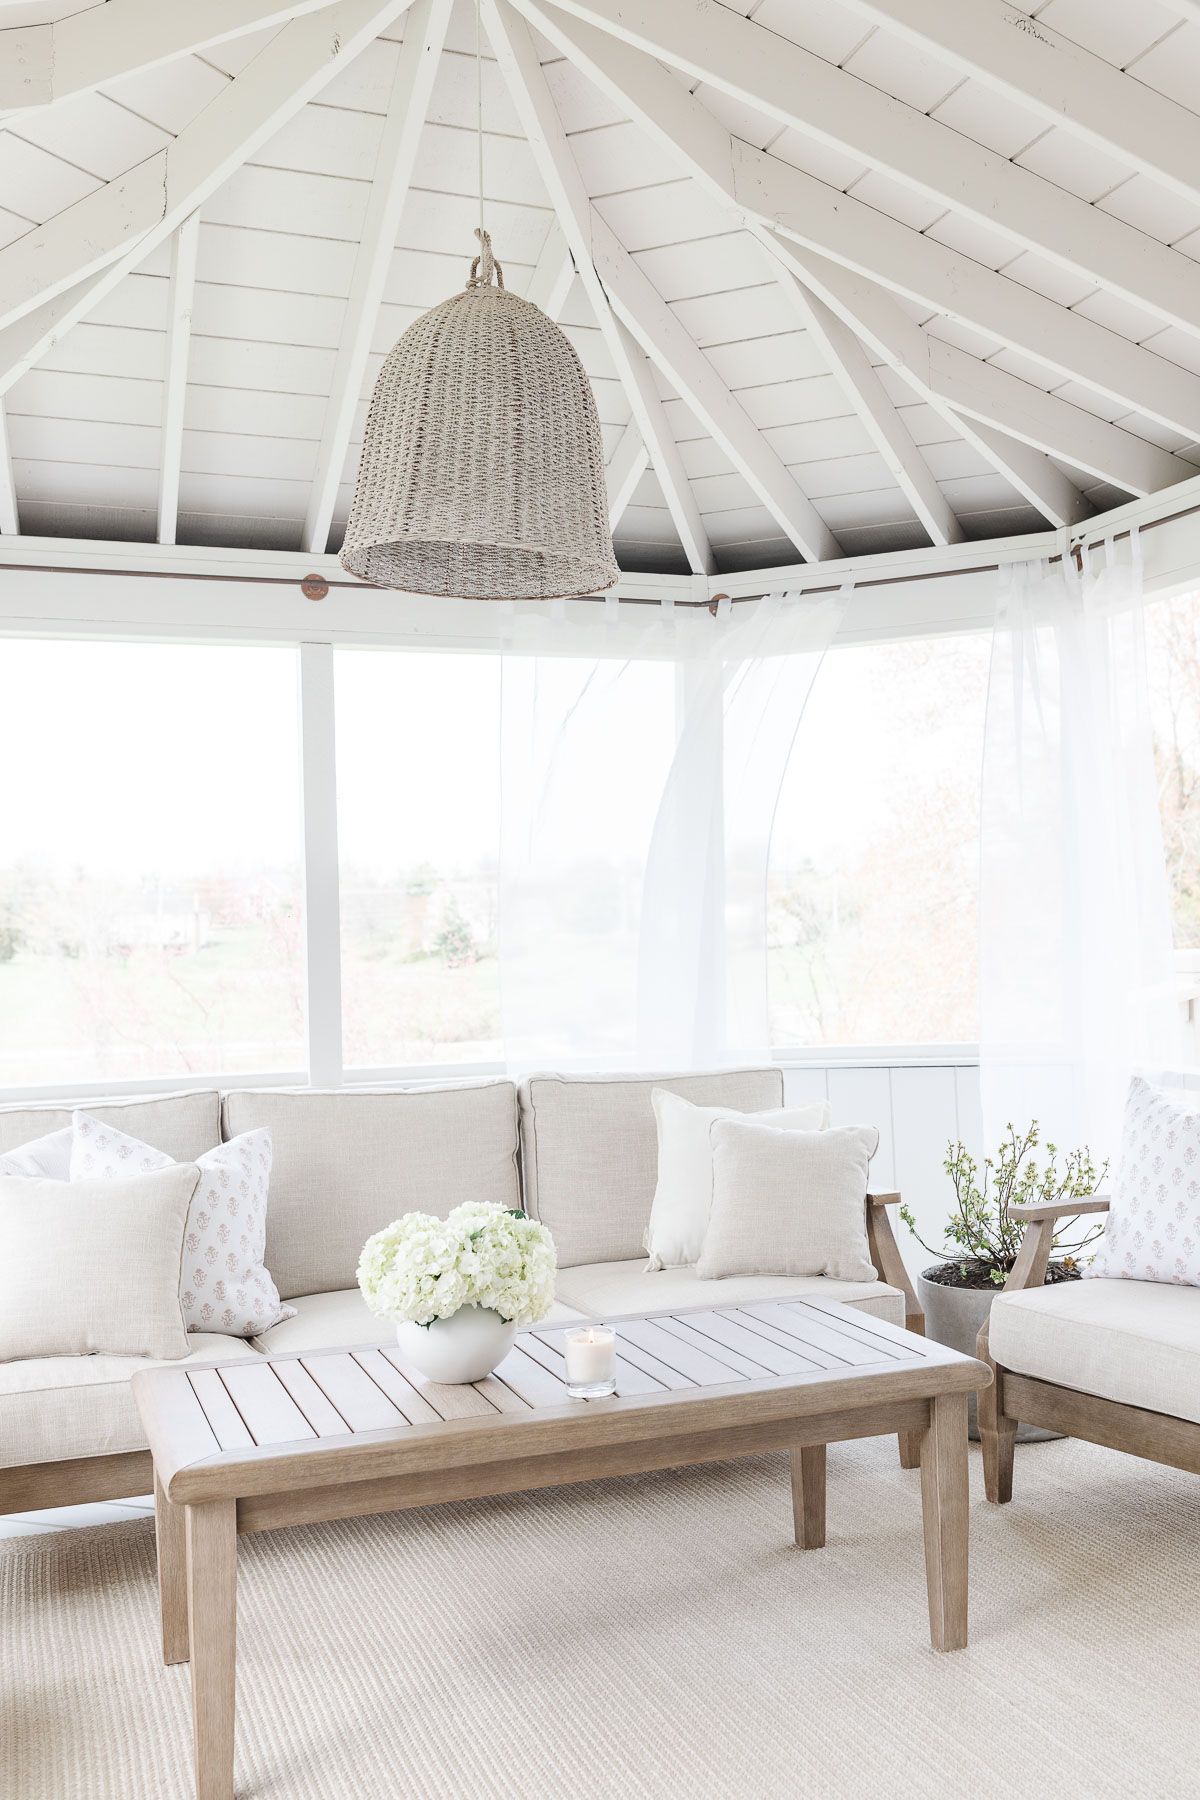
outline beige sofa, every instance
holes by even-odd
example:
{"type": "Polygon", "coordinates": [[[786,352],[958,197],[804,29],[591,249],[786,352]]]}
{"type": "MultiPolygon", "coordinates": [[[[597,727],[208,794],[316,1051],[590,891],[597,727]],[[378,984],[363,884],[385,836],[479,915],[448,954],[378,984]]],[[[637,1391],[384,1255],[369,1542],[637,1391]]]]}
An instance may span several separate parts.
{"type": "MultiPolygon", "coordinates": [[[[704,1282],[689,1269],[647,1273],[642,1241],[655,1187],[657,1150],[651,1087],[663,1084],[697,1103],[757,1111],[781,1104],[784,1078],[777,1068],[670,1077],[533,1076],[518,1090],[508,1079],[381,1091],[203,1091],[106,1103],[82,1102],[86,1109],[182,1161],[196,1158],[220,1140],[257,1127],[271,1128],[274,1150],[265,1263],[296,1315],[251,1341],[194,1332],[192,1362],[255,1358],[264,1353],[391,1342],[395,1328],[370,1314],[354,1282],[359,1251],[366,1237],[408,1209],[444,1213],[464,1198],[527,1206],[554,1234],[560,1265],[554,1321],[820,1292],[902,1325],[921,1322],[883,1213],[872,1208],[871,1239],[877,1268],[891,1275],[891,1283],[756,1277],[704,1282]]],[[[68,1356],[0,1364],[0,1513],[148,1492],[151,1484],[149,1458],[128,1380],[144,1359],[110,1356],[68,1356]]],[[[69,1105],[0,1108],[0,1153],[71,1122],[69,1105]]]]}

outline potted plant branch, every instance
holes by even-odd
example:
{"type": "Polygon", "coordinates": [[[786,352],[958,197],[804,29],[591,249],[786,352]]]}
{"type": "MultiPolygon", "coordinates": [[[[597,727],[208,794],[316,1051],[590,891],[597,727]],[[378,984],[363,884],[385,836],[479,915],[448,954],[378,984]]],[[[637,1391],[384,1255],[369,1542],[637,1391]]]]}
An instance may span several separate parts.
{"type": "MultiPolygon", "coordinates": [[[[952,1185],[954,1200],[940,1249],[922,1239],[910,1207],[901,1206],[901,1217],[919,1245],[940,1260],[917,1277],[928,1335],[971,1356],[995,1293],[1002,1288],[1015,1262],[1025,1227],[1011,1215],[1012,1206],[1082,1200],[1094,1195],[1107,1173],[1107,1162],[1097,1170],[1087,1146],[1061,1154],[1055,1143],[1044,1144],[1044,1161],[1039,1162],[1040,1128],[1035,1119],[1022,1134],[1010,1123],[996,1157],[984,1157],[982,1168],[961,1141],[949,1142],[944,1167],[952,1185]]],[[[1045,1280],[1049,1283],[1077,1279],[1082,1273],[1081,1255],[1103,1231],[1102,1223],[1077,1233],[1077,1221],[1067,1221],[1055,1241],[1045,1280]]],[[[1024,1441],[1057,1435],[1031,1427],[1021,1427],[1017,1436],[1024,1441]]],[[[974,1396],[970,1405],[970,1435],[977,1436],[974,1396]]]]}

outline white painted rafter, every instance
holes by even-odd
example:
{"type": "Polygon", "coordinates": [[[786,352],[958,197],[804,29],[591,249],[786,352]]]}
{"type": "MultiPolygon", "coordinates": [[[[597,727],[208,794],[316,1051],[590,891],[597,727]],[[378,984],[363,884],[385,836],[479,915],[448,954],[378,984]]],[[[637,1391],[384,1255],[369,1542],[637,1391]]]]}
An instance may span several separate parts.
{"type": "Polygon", "coordinates": [[[715,196],[745,219],[763,224],[902,295],[970,325],[1027,354],[1061,376],[1083,382],[1122,405],[1190,437],[1200,437],[1200,378],[1079,314],[990,269],[769,154],[739,141],[653,58],[539,0],[513,1],[546,38],[715,196]]]}
{"type": "Polygon", "coordinates": [[[532,275],[525,297],[549,317],[557,321],[560,317],[575,276],[574,262],[561,228],[556,218],[551,224],[532,275]]]}
{"type": "Polygon", "coordinates": [[[411,4],[412,0],[342,0],[286,26],[172,143],[125,176],[88,195],[0,251],[0,393],[159,244],[169,238],[192,212],[411,4]],[[17,333],[9,344],[6,331],[33,313],[43,314],[47,329],[17,333]],[[69,305],[55,306],[70,288],[76,293],[69,305]]]}
{"type": "Polygon", "coordinates": [[[557,219],[661,485],[675,527],[693,572],[706,574],[716,568],[711,546],[649,368],[614,316],[592,254],[590,204],[547,85],[536,50],[525,23],[499,0],[483,0],[483,16],[494,54],[557,215],[557,219]]]}
{"type": "MultiPolygon", "coordinates": [[[[1200,199],[1200,116],[1062,35],[1042,18],[1035,19],[1002,0],[973,0],[947,5],[944,0],[844,0],[855,12],[974,80],[1066,130],[1106,154],[1121,157],[1190,200],[1200,199]]],[[[1190,15],[1200,19],[1199,2],[1190,15]]]]}
{"type": "Polygon", "coordinates": [[[790,271],[780,268],[778,282],[798,320],[815,342],[838,384],[934,544],[958,543],[964,537],[960,524],[865,353],[857,335],[790,271]]]}
{"type": "Polygon", "coordinates": [[[4,399],[0,395],[0,534],[15,535],[20,531],[15,484],[4,399]]]}
{"type": "Polygon", "coordinates": [[[248,33],[275,26],[331,5],[329,0],[205,0],[110,0],[48,24],[11,27],[0,32],[0,114],[42,107],[248,33]]]}
{"type": "Polygon", "coordinates": [[[780,263],[803,281],[867,346],[874,355],[897,371],[913,390],[961,430],[964,416],[992,426],[1044,453],[1060,457],[1095,478],[1123,487],[1133,496],[1152,493],[1193,475],[1192,466],[1167,451],[931,334],[915,322],[889,294],[863,278],[770,232],[757,234],[780,263]]]}
{"type": "Polygon", "coordinates": [[[353,271],[303,531],[303,546],[314,553],[324,553],[338,496],[380,306],[454,0],[417,0],[408,16],[381,137],[374,176],[353,271]]]}
{"type": "Polygon", "coordinates": [[[649,457],[636,420],[630,418],[606,467],[606,480],[609,510],[609,530],[615,532],[642,475],[649,465],[649,457]]]}
{"type": "MultiPolygon", "coordinates": [[[[642,53],[659,59],[823,145],[859,159],[940,205],[1010,235],[1016,247],[1032,249],[1191,333],[1200,333],[1200,265],[1098,208],[735,11],[710,0],[556,0],[560,8],[642,53]]],[[[969,15],[975,10],[959,2],[957,9],[969,15]]]]}
{"type": "Polygon", "coordinates": [[[180,227],[172,243],[167,340],[162,416],[157,525],[157,541],[168,544],[176,542],[185,404],[199,230],[199,213],[193,213],[180,227]]]}

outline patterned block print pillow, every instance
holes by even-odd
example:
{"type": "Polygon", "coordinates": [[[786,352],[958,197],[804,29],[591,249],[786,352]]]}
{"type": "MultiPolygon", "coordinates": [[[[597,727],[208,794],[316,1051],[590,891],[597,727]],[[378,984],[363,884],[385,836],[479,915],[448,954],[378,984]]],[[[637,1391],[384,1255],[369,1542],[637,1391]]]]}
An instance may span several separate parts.
{"type": "Polygon", "coordinates": [[[1127,1097],[1117,1178],[1103,1236],[1087,1275],[1200,1287],[1200,1111],[1182,1095],[1171,1094],[1135,1076],[1127,1097]]]}
{"type": "MultiPolygon", "coordinates": [[[[179,1297],[187,1329],[250,1338],[295,1315],[296,1309],[282,1303],[277,1289],[263,1262],[272,1146],[270,1130],[257,1128],[220,1145],[196,1159],[202,1175],[190,1205],[185,1233],[179,1297]]],[[[173,1158],[83,1112],[74,1112],[70,1180],[109,1179],[170,1166],[173,1158]]]]}

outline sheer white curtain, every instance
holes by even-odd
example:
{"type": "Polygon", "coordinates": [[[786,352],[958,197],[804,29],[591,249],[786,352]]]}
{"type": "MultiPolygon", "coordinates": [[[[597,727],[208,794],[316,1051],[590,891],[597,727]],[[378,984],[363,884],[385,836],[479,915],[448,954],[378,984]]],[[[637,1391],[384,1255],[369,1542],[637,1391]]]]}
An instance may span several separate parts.
{"type": "Polygon", "coordinates": [[[513,621],[502,674],[502,807],[499,926],[502,1028],[511,1067],[697,1067],[767,1055],[766,890],[768,852],[775,804],[807,695],[842,613],[841,597],[817,600],[782,594],[734,607],[723,601],[714,620],[706,608],[615,605],[521,611],[513,621]]]}
{"type": "Polygon", "coordinates": [[[1060,562],[1019,564],[1002,573],[990,676],[981,801],[980,957],[982,1090],[986,1144],[993,1148],[1009,1120],[1021,1128],[1033,1117],[1061,1148],[1088,1143],[1097,1159],[1115,1152],[1128,1074],[1138,1065],[1173,1066],[1178,1060],[1178,1016],[1173,990],[1171,922],[1158,809],[1144,643],[1140,552],[1136,534],[1127,546],[1109,542],[1092,552],[1081,573],[1068,554],[1060,562]]]}

